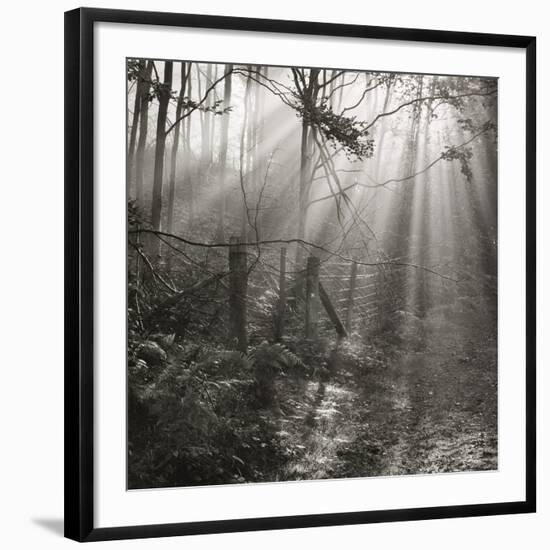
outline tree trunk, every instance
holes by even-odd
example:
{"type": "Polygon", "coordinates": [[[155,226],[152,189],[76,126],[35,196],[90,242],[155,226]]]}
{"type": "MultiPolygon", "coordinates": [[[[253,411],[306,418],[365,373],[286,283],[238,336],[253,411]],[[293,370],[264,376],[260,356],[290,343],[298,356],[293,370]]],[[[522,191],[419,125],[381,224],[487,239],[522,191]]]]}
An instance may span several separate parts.
{"type": "Polygon", "coordinates": [[[140,60],[138,66],[139,66],[138,75],[135,86],[135,90],[134,107],[132,115],[132,121],[130,129],[130,134],[128,142],[127,163],[128,185],[128,189],[130,189],[131,177],[133,172],[133,168],[139,118],[140,108],[142,97],[142,89],[144,84],[143,79],[145,75],[146,64],[144,60],[140,60]]]}
{"type": "MultiPolygon", "coordinates": [[[[249,126],[250,110],[251,86],[252,81],[249,74],[246,81],[244,104],[244,114],[242,122],[240,141],[239,166],[239,173],[242,198],[242,204],[241,233],[245,239],[249,233],[250,227],[249,221],[250,213],[248,201],[249,201],[247,185],[249,174],[250,163],[249,148],[250,150],[249,142],[250,130],[249,126]]],[[[251,71],[251,66],[248,66],[248,70],[251,71]]]]}
{"type": "MultiPolygon", "coordinates": [[[[209,160],[211,164],[214,160],[215,140],[216,121],[217,116],[213,113],[211,113],[210,135],[209,160]]],[[[217,63],[214,67],[214,71],[213,75],[212,80],[209,84],[210,87],[218,78],[218,67],[217,63]]],[[[211,106],[215,106],[217,99],[216,89],[213,89],[210,98],[213,94],[213,101],[211,102],[211,106]]]]}
{"type": "Polygon", "coordinates": [[[250,170],[252,174],[255,207],[254,216],[255,233],[260,240],[262,236],[261,225],[261,220],[262,204],[259,203],[265,175],[264,170],[265,158],[264,160],[265,153],[261,148],[263,138],[262,134],[263,128],[262,118],[263,116],[261,100],[263,96],[260,84],[256,80],[261,80],[262,67],[258,65],[257,70],[258,74],[253,82],[254,91],[253,98],[253,107],[250,119],[250,170]]]}
{"type": "MultiPolygon", "coordinates": [[[[203,178],[205,178],[207,169],[210,163],[210,113],[206,111],[202,113],[201,138],[201,174],[203,178]]],[[[206,74],[204,78],[204,92],[208,89],[211,84],[212,72],[212,65],[208,63],[206,74]]],[[[200,82],[200,71],[199,73],[199,96],[202,97],[202,88],[200,82]]],[[[206,105],[210,107],[210,99],[207,100],[206,105]]]]}
{"type": "Polygon", "coordinates": [[[148,128],[149,94],[151,85],[151,78],[153,66],[153,61],[148,61],[145,72],[145,80],[141,92],[139,123],[139,136],[136,154],[136,202],[139,207],[144,208],[143,191],[144,169],[144,163],[145,149],[147,140],[148,128]]]}
{"type": "MultiPolygon", "coordinates": [[[[185,171],[185,188],[187,192],[186,198],[188,205],[188,226],[191,231],[195,224],[195,176],[194,172],[195,164],[195,159],[192,153],[191,146],[192,116],[187,117],[184,125],[185,133],[184,147],[185,151],[184,167],[185,171]]],[[[192,63],[190,62],[187,69],[187,95],[191,100],[192,94],[192,87],[193,83],[192,72],[192,63]]]]}
{"type": "MultiPolygon", "coordinates": [[[[203,110],[199,110],[200,132],[200,141],[201,139],[200,151],[197,155],[197,181],[200,187],[202,187],[205,181],[205,174],[206,160],[205,158],[207,146],[205,124],[206,126],[206,114],[203,110]]],[[[197,85],[197,89],[199,100],[203,97],[203,89],[201,77],[201,69],[199,63],[196,64],[197,85]]]]}
{"type": "MultiPolygon", "coordinates": [[[[165,61],[164,77],[162,86],[159,91],[159,105],[157,121],[155,157],[153,186],[152,209],[151,221],[153,229],[157,231],[161,229],[162,199],[164,160],[166,137],[166,127],[167,111],[171,93],[173,66],[173,62],[169,61],[165,61]]],[[[160,252],[160,241],[157,240],[151,248],[150,251],[153,256],[158,256],[160,252]]]]}
{"type": "MultiPolygon", "coordinates": [[[[302,129],[300,153],[300,170],[298,211],[298,239],[305,239],[307,231],[307,207],[309,200],[309,194],[312,176],[310,168],[312,135],[311,134],[313,130],[310,126],[308,118],[308,113],[315,107],[319,89],[318,82],[319,69],[310,69],[308,85],[303,91],[304,115],[302,121],[302,129]]],[[[303,249],[299,246],[296,251],[296,265],[298,268],[302,265],[303,259],[303,249]]]]}
{"type": "MultiPolygon", "coordinates": [[[[213,116],[211,112],[207,111],[205,113],[205,131],[206,129],[205,138],[205,154],[206,166],[209,167],[212,161],[211,137],[212,125],[212,118],[213,116]]],[[[209,63],[207,66],[207,69],[205,81],[205,92],[211,86],[213,82],[212,78],[213,72],[213,64],[209,63]]],[[[207,103],[208,107],[212,107],[212,94],[210,94],[207,103]]]]}
{"type": "MultiPolygon", "coordinates": [[[[307,175],[309,171],[308,146],[308,135],[309,127],[307,121],[303,119],[302,123],[301,136],[300,159],[299,193],[298,206],[298,239],[305,239],[305,233],[307,210],[307,188],[308,186],[307,175]]],[[[298,246],[296,250],[296,266],[299,270],[303,261],[304,251],[302,247],[298,246]]]]}
{"type": "MultiPolygon", "coordinates": [[[[260,84],[256,84],[255,109],[255,126],[256,130],[255,141],[256,176],[259,185],[260,193],[262,188],[267,185],[267,181],[268,153],[265,146],[265,91],[260,84]]],[[[257,213],[257,228],[260,239],[263,238],[264,212],[266,211],[262,209],[257,213]]],[[[268,76],[268,67],[259,67],[259,73],[267,78],[268,76]]],[[[262,81],[262,76],[258,76],[259,80],[262,81]]],[[[261,208],[263,205],[257,205],[261,208]]]]}
{"type": "Polygon", "coordinates": [[[182,111],[182,104],[185,96],[186,78],[186,67],[185,62],[181,62],[181,78],[180,91],[177,104],[175,117],[177,122],[173,134],[173,140],[170,163],[169,190],[169,194],[167,218],[167,231],[173,234],[174,224],[175,192],[176,186],[177,156],[179,146],[180,134],[180,127],[181,123],[180,119],[182,111]]]}
{"type": "MultiPolygon", "coordinates": [[[[230,116],[229,112],[222,115],[220,145],[219,167],[220,175],[220,185],[218,205],[218,221],[216,233],[216,241],[223,242],[225,238],[224,222],[225,218],[226,202],[227,161],[228,139],[230,116]]],[[[225,64],[225,71],[223,109],[230,107],[232,91],[232,77],[233,65],[225,64]]]]}

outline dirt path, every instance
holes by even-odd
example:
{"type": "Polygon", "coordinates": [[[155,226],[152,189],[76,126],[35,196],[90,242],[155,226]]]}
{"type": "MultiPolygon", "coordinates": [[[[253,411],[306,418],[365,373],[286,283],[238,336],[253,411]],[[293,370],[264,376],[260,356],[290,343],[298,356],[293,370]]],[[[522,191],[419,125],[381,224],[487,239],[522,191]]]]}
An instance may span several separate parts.
{"type": "Polygon", "coordinates": [[[310,381],[294,391],[295,397],[287,399],[281,407],[280,437],[289,450],[290,459],[279,476],[280,480],[371,476],[497,469],[496,439],[497,435],[496,368],[490,359],[490,353],[470,357],[466,354],[449,358],[447,353],[429,352],[406,354],[389,365],[374,367],[367,364],[349,363],[342,365],[336,374],[323,381],[310,381]]]}

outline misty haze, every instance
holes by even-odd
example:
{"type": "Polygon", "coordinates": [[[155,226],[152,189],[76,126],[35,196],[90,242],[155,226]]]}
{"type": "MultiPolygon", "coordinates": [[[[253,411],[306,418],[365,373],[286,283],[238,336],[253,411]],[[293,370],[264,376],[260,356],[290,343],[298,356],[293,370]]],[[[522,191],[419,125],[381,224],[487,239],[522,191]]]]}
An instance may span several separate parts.
{"type": "Polygon", "coordinates": [[[128,489],[460,472],[497,469],[497,79],[469,76],[447,76],[140,59],[127,59],[128,330],[128,489]]]}

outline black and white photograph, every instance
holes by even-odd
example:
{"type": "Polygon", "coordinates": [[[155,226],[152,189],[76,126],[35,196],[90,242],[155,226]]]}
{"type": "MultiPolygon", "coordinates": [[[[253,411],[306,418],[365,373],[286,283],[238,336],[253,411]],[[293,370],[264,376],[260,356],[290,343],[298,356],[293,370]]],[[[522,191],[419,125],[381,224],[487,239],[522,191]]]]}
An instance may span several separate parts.
{"type": "Polygon", "coordinates": [[[498,469],[497,404],[497,113],[498,79],[480,76],[415,74],[344,69],[221,64],[198,61],[129,58],[127,62],[127,148],[128,246],[127,484],[132,489],[485,471],[498,469]]]}
{"type": "Polygon", "coordinates": [[[379,548],[385,550],[546,549],[550,516],[550,476],[543,476],[548,454],[550,376],[544,376],[550,292],[544,292],[550,235],[550,194],[544,185],[548,146],[550,33],[542,2],[528,0],[510,10],[499,3],[464,0],[443,10],[440,0],[373,2],[202,0],[200,4],[163,0],[94,0],[88,8],[66,0],[59,5],[34,0],[7,4],[0,40],[4,46],[3,174],[2,363],[2,548],[60,550],[100,541],[102,550],[147,547],[163,550],[249,550],[379,548]]]}

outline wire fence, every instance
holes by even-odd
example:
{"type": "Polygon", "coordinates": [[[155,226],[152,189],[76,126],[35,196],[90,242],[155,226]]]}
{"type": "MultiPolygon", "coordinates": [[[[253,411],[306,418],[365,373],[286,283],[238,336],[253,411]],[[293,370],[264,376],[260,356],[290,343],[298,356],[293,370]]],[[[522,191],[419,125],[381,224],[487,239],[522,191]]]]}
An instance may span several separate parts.
{"type": "Polygon", "coordinates": [[[233,245],[216,248],[175,244],[162,238],[162,257],[155,263],[148,257],[137,235],[129,250],[129,271],[134,271],[135,286],[141,289],[132,303],[129,291],[129,308],[135,307],[142,329],[152,318],[157,322],[177,309],[182,320],[182,331],[194,330],[240,340],[239,347],[246,349],[247,344],[263,340],[279,340],[287,336],[299,337],[350,336],[359,333],[379,331],[396,311],[411,310],[411,302],[418,309],[448,303],[453,300],[456,292],[455,285],[409,262],[407,257],[385,258],[381,262],[358,259],[344,260],[337,256],[326,255],[321,258],[310,252],[288,254],[287,246],[276,245],[246,246],[236,241],[233,245]],[[155,316],[139,307],[140,297],[149,292],[161,293],[163,298],[155,307],[159,310],[155,316]]]}

